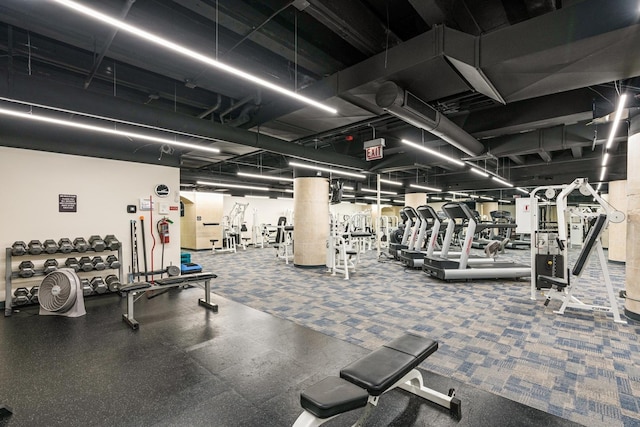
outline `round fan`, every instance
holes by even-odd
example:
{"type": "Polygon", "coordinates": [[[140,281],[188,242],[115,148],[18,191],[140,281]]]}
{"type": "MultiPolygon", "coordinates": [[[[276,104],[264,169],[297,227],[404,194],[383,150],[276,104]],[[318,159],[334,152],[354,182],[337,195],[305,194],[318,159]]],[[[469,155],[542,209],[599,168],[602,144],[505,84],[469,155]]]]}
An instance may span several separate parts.
{"type": "Polygon", "coordinates": [[[40,285],[38,295],[39,295],[40,315],[58,315],[70,317],[78,317],[86,314],[83,297],[82,286],[81,281],[73,269],[67,268],[62,268],[50,273],[45,277],[40,285]]]}

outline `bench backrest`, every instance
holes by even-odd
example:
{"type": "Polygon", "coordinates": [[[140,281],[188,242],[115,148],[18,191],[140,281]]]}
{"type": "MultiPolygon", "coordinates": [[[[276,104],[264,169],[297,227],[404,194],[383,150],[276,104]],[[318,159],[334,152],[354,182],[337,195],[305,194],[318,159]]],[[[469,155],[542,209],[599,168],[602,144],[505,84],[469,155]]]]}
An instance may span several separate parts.
{"type": "Polygon", "coordinates": [[[607,223],[607,215],[603,214],[600,214],[589,231],[577,260],[572,270],[573,275],[577,276],[582,272],[597,241],[604,230],[607,223]]]}

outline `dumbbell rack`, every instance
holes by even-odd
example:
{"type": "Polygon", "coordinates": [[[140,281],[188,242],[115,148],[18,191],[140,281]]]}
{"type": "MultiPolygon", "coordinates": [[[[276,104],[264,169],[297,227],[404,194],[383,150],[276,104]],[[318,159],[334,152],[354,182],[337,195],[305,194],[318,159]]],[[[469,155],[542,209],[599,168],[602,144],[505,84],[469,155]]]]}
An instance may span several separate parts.
{"type": "MultiPolygon", "coordinates": [[[[27,281],[33,281],[34,277],[40,275],[44,277],[43,271],[36,270],[34,276],[27,278],[21,278],[17,272],[12,271],[14,259],[27,260],[34,259],[43,261],[50,258],[63,259],[69,258],[73,253],[78,254],[82,253],[76,250],[65,253],[58,251],[54,253],[42,253],[37,255],[33,255],[28,253],[23,255],[12,255],[12,248],[6,248],[5,290],[5,317],[11,316],[14,308],[12,293],[13,295],[12,279],[16,279],[27,281]]],[[[121,284],[124,276],[123,271],[122,245],[117,250],[117,255],[120,265],[117,269],[118,271],[118,278],[121,284]]],[[[93,253],[97,255],[105,253],[114,252],[114,250],[106,249],[100,252],[90,248],[81,254],[93,253]]],[[[86,272],[78,271],[79,275],[86,272]]],[[[109,294],[113,292],[108,292],[104,294],[109,294]]],[[[64,260],[61,264],[64,266],[64,260]]],[[[31,305],[32,303],[24,305],[31,305]]]]}

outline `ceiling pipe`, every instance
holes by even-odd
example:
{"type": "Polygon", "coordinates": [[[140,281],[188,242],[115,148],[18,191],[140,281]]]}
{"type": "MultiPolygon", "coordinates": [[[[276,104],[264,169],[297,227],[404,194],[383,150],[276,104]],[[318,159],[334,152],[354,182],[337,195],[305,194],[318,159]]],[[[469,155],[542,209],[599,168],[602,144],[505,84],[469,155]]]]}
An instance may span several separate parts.
{"type": "Polygon", "coordinates": [[[410,93],[399,87],[395,82],[387,81],[381,85],[376,94],[376,104],[392,115],[418,128],[423,129],[437,136],[470,156],[478,156],[484,152],[484,145],[455,124],[442,114],[410,93]]]}

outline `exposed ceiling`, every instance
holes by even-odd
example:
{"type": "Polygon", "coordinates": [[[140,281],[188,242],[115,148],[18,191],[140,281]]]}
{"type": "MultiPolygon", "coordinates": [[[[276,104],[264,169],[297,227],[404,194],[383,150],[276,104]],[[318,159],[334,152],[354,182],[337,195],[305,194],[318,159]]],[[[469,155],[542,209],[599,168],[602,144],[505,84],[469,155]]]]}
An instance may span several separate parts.
{"type": "MultiPolygon", "coordinates": [[[[0,115],[0,145],[176,166],[181,167],[181,185],[192,186],[198,181],[238,182],[238,171],[291,178],[290,159],[365,171],[367,178],[350,182],[356,188],[374,186],[376,173],[387,179],[438,187],[446,191],[472,191],[508,199],[517,191],[470,173],[470,163],[490,171],[521,187],[567,183],[580,176],[598,183],[603,152],[619,93],[629,93],[627,118],[640,104],[640,56],[633,54],[640,44],[638,0],[300,0],[126,0],[78,1],[113,17],[338,109],[335,115],[301,103],[155,45],[73,11],[53,0],[2,0],[0,8],[0,107],[83,122],[90,120],[79,113],[120,121],[106,125],[128,130],[124,121],[180,132],[177,137],[220,149],[220,154],[166,147],[133,138],[103,135],[30,122],[0,115]],[[462,168],[401,143],[405,138],[467,162],[462,168]],[[385,138],[384,159],[366,162],[362,143],[375,138],[385,138]],[[380,100],[390,81],[410,101],[407,108],[399,97],[391,106],[380,100]],[[416,111],[438,122],[436,132],[425,131],[437,125],[427,120],[420,129],[411,124],[416,111]],[[393,109],[412,117],[400,119],[393,109]]],[[[604,181],[626,179],[627,126],[619,125],[604,181]]],[[[288,182],[270,182],[273,198],[291,186],[288,182]]],[[[266,185],[258,179],[243,178],[242,182],[266,185]]],[[[251,192],[230,189],[235,195],[251,192]]]]}

